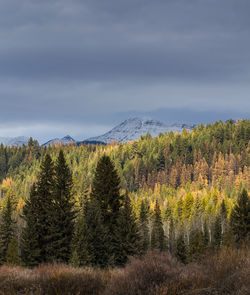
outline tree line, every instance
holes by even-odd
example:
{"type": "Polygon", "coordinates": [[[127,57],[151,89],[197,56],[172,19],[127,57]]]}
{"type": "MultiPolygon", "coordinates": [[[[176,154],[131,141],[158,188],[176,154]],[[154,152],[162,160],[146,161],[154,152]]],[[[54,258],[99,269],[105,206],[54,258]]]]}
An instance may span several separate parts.
{"type": "Polygon", "coordinates": [[[207,223],[211,221],[205,218],[203,205],[200,198],[194,198],[191,192],[183,198],[178,199],[175,207],[168,204],[163,212],[159,195],[151,205],[147,198],[142,199],[137,213],[134,203],[135,199],[125,190],[121,190],[121,179],[113,161],[105,154],[100,157],[95,169],[91,188],[86,185],[81,187],[81,195],[76,198],[76,194],[72,172],[62,149],[54,162],[48,152],[44,155],[37,179],[32,185],[29,196],[20,210],[21,217],[17,226],[18,204],[13,192],[10,188],[5,198],[5,203],[2,210],[0,228],[0,254],[1,264],[23,264],[30,267],[54,261],[72,264],[76,266],[90,265],[104,268],[125,265],[129,256],[141,255],[150,249],[156,249],[160,251],[169,251],[184,263],[197,259],[208,249],[217,249],[224,244],[240,243],[249,239],[249,232],[250,220],[249,215],[250,209],[248,193],[243,187],[229,215],[225,200],[218,202],[217,195],[213,195],[217,213],[211,225],[207,223]]]}

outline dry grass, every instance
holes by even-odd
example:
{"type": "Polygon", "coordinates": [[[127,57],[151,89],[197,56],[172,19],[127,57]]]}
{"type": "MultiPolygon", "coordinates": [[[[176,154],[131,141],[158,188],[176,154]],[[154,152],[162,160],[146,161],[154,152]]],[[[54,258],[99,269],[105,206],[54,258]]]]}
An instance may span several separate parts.
{"type": "Polygon", "coordinates": [[[109,271],[104,271],[88,268],[75,268],[66,265],[53,264],[49,265],[42,265],[39,267],[32,270],[16,267],[8,267],[4,266],[0,268],[0,295],[7,295],[22,294],[29,295],[75,295],[73,294],[82,295],[95,295],[102,294],[108,282],[110,275],[109,271]]]}
{"type": "Polygon", "coordinates": [[[212,294],[221,295],[245,295],[249,294],[250,286],[250,251],[245,248],[240,249],[224,248],[216,254],[208,254],[205,259],[198,263],[193,263],[186,265],[181,265],[174,259],[170,255],[156,252],[150,252],[141,258],[132,258],[125,268],[108,271],[90,268],[74,268],[70,266],[56,264],[48,265],[42,265],[31,270],[19,267],[10,267],[4,266],[0,267],[0,295],[15,295],[19,294],[30,295],[100,295],[175,295],[180,294],[191,295],[208,295],[212,294]]]}

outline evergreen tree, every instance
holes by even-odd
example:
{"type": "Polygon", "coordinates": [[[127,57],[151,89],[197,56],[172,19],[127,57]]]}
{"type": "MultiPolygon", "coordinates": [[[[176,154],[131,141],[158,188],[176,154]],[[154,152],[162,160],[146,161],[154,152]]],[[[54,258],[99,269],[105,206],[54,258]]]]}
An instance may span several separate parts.
{"type": "Polygon", "coordinates": [[[132,256],[141,253],[141,241],[140,237],[139,228],[137,224],[136,219],[131,206],[130,199],[126,193],[123,206],[120,210],[120,214],[118,220],[118,225],[116,233],[119,241],[120,239],[120,247],[121,251],[119,256],[116,261],[118,265],[123,265],[128,261],[128,256],[132,256]]]}
{"type": "Polygon", "coordinates": [[[150,242],[149,235],[149,219],[148,221],[149,215],[149,209],[145,202],[143,201],[142,200],[140,211],[140,230],[142,242],[142,249],[144,252],[148,250],[150,242]]]}
{"type": "Polygon", "coordinates": [[[168,243],[168,247],[170,252],[173,256],[174,253],[175,247],[175,236],[174,221],[172,216],[170,217],[169,226],[168,243]]]}
{"type": "Polygon", "coordinates": [[[45,158],[42,162],[37,184],[37,197],[36,199],[38,212],[37,213],[37,221],[36,219],[39,235],[39,245],[40,245],[42,261],[45,262],[51,261],[51,252],[50,254],[51,249],[50,245],[51,245],[53,238],[50,232],[50,228],[53,223],[55,215],[59,213],[54,210],[54,197],[55,179],[55,175],[54,164],[49,154],[46,154],[45,158]]]}
{"type": "Polygon", "coordinates": [[[157,199],[155,206],[153,220],[153,224],[151,238],[151,248],[154,249],[164,250],[165,246],[165,239],[162,221],[161,216],[161,212],[158,201],[157,199]]]}
{"type": "Polygon", "coordinates": [[[48,232],[49,242],[47,245],[47,251],[49,260],[53,261],[64,262],[68,262],[70,258],[71,252],[71,244],[73,232],[74,224],[75,212],[73,208],[74,204],[72,198],[72,190],[73,184],[71,172],[67,164],[62,150],[60,150],[55,166],[55,175],[53,195],[52,199],[53,203],[48,209],[48,215],[53,217],[51,224],[49,225],[48,232]]]}
{"type": "Polygon", "coordinates": [[[215,220],[213,231],[213,245],[215,248],[219,248],[221,244],[222,238],[222,231],[221,216],[217,216],[215,220]]]}
{"type": "Polygon", "coordinates": [[[249,237],[250,225],[250,204],[247,190],[243,189],[240,195],[239,196],[238,201],[234,207],[231,214],[231,219],[230,221],[233,233],[235,237],[236,242],[238,243],[249,237]]]}
{"type": "Polygon", "coordinates": [[[201,231],[200,231],[195,230],[191,232],[190,237],[189,249],[188,253],[188,257],[189,261],[195,260],[201,257],[201,255],[205,252],[206,248],[206,243],[204,235],[201,231]]]}
{"type": "Polygon", "coordinates": [[[95,200],[91,200],[86,202],[85,209],[85,225],[86,223],[84,234],[86,236],[87,244],[87,253],[88,261],[94,266],[98,266],[102,268],[106,268],[106,267],[114,265],[114,253],[112,246],[113,246],[110,242],[110,233],[107,227],[104,222],[101,209],[99,203],[95,200]]]}
{"type": "Polygon", "coordinates": [[[18,242],[16,237],[13,237],[8,246],[8,248],[6,254],[6,263],[10,265],[21,265],[21,260],[18,253],[18,242]]]}
{"type": "Polygon", "coordinates": [[[77,219],[75,223],[74,236],[73,234],[71,249],[71,263],[75,266],[82,266],[87,265],[91,263],[91,258],[88,252],[88,245],[86,233],[87,229],[86,227],[87,227],[84,216],[84,212],[80,212],[80,215],[77,219]]]}
{"type": "Polygon", "coordinates": [[[54,195],[54,166],[51,157],[47,154],[42,162],[37,184],[32,187],[29,200],[26,203],[23,209],[23,217],[26,222],[26,226],[23,231],[22,240],[22,258],[26,265],[31,266],[36,265],[42,262],[46,262],[51,261],[50,245],[53,238],[49,230],[54,220],[54,215],[58,213],[54,211],[54,205],[53,201],[54,195]]]}
{"type": "Polygon", "coordinates": [[[0,225],[0,263],[4,263],[6,260],[6,255],[8,247],[14,235],[14,226],[15,222],[12,215],[14,210],[13,204],[13,200],[11,198],[11,194],[9,193],[8,192],[7,197],[6,204],[2,211],[2,217],[0,225]]]}
{"type": "Polygon", "coordinates": [[[37,265],[43,261],[45,257],[42,257],[42,244],[41,237],[39,233],[39,225],[38,221],[40,208],[40,202],[37,202],[38,197],[37,194],[36,185],[34,184],[31,189],[30,193],[30,197],[27,201],[23,209],[23,214],[22,216],[26,223],[26,225],[22,232],[21,247],[21,256],[22,260],[26,266],[33,266],[37,265]]]}
{"type": "Polygon", "coordinates": [[[180,234],[177,239],[176,245],[176,249],[175,254],[176,258],[181,262],[185,264],[186,262],[187,264],[187,250],[186,245],[184,239],[183,233],[180,233],[180,234]]]}
{"type": "Polygon", "coordinates": [[[109,241],[110,257],[113,257],[115,264],[119,264],[119,256],[122,250],[119,239],[117,233],[119,231],[118,224],[118,220],[120,213],[120,209],[123,204],[124,195],[123,197],[120,193],[120,179],[115,168],[113,164],[108,156],[105,155],[100,158],[97,165],[93,182],[93,187],[91,195],[91,202],[96,201],[99,205],[101,212],[101,217],[103,220],[104,225],[108,232],[109,237],[109,241]]]}
{"type": "Polygon", "coordinates": [[[122,205],[123,201],[123,197],[120,193],[120,179],[115,168],[113,164],[108,156],[105,155],[100,158],[97,165],[94,178],[93,183],[91,198],[96,199],[99,203],[102,211],[104,222],[105,224],[110,226],[115,223],[119,215],[119,211],[122,205]]]}

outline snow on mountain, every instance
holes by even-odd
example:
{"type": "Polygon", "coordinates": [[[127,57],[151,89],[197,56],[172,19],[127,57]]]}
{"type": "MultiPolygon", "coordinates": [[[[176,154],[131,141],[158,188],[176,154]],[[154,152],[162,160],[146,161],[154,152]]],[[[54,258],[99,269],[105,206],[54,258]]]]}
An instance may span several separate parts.
{"type": "Polygon", "coordinates": [[[145,135],[148,133],[150,133],[152,137],[158,136],[160,133],[171,132],[171,131],[176,132],[181,132],[185,128],[189,130],[193,129],[195,125],[179,124],[167,125],[161,122],[155,120],[149,119],[131,118],[126,120],[108,132],[100,136],[90,138],[85,141],[90,141],[103,142],[108,143],[116,140],[123,143],[129,141],[138,140],[141,135],[145,135]]]}
{"type": "Polygon", "coordinates": [[[61,138],[55,138],[50,140],[42,145],[43,146],[47,146],[58,143],[59,141],[60,143],[66,145],[64,144],[74,143],[76,142],[71,136],[67,135],[65,137],[61,138]]]}
{"type": "Polygon", "coordinates": [[[10,145],[18,146],[27,145],[29,140],[29,138],[24,136],[21,136],[17,137],[0,137],[0,144],[2,144],[6,146],[12,146],[10,145]]]}

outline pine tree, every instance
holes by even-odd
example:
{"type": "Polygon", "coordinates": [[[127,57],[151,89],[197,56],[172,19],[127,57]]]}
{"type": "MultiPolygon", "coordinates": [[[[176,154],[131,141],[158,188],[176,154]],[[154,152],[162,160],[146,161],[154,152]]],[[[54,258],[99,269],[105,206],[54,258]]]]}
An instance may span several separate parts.
{"type": "Polygon", "coordinates": [[[185,264],[186,262],[187,264],[187,250],[186,245],[184,239],[183,233],[180,233],[177,239],[176,245],[176,249],[175,254],[176,258],[181,262],[185,264]]]}
{"type": "Polygon", "coordinates": [[[148,221],[149,215],[149,209],[147,205],[146,205],[144,201],[142,201],[140,211],[140,230],[142,242],[142,249],[144,252],[148,250],[150,242],[149,235],[149,219],[148,221]]]}
{"type": "Polygon", "coordinates": [[[13,237],[8,246],[8,248],[6,254],[6,264],[13,265],[21,265],[21,260],[18,253],[18,242],[16,237],[13,237]]]}
{"type": "Polygon", "coordinates": [[[5,262],[6,260],[6,255],[8,247],[14,235],[14,228],[15,222],[12,215],[13,215],[14,208],[13,205],[13,201],[10,193],[8,193],[5,207],[3,209],[2,213],[2,217],[0,225],[0,262],[1,264],[5,262]]]}
{"type": "Polygon", "coordinates": [[[141,252],[141,241],[140,237],[139,228],[137,224],[136,219],[131,206],[130,199],[126,193],[123,206],[120,210],[120,214],[118,220],[118,224],[116,233],[121,247],[117,250],[121,249],[120,254],[116,261],[118,265],[124,265],[127,261],[129,256],[133,256],[141,252]]]}
{"type": "Polygon", "coordinates": [[[100,158],[97,165],[94,178],[93,183],[91,198],[95,199],[99,202],[102,212],[105,224],[111,226],[113,222],[117,219],[123,200],[123,196],[119,193],[120,187],[120,179],[115,168],[113,164],[108,156],[105,155],[100,158]]]}
{"type": "Polygon", "coordinates": [[[120,193],[120,179],[115,168],[113,164],[108,156],[105,155],[100,158],[97,165],[93,182],[93,187],[91,195],[91,200],[96,201],[99,205],[101,212],[101,217],[103,220],[104,225],[107,230],[109,235],[109,239],[110,257],[113,257],[115,264],[119,264],[119,257],[121,250],[120,240],[118,238],[117,231],[119,231],[118,226],[118,220],[120,213],[120,209],[123,204],[124,195],[123,197],[120,193]]]}
{"type": "Polygon", "coordinates": [[[235,241],[238,243],[249,237],[250,225],[250,204],[247,190],[243,189],[240,195],[239,196],[238,200],[232,211],[231,216],[230,225],[231,223],[232,230],[235,237],[235,241]]]}
{"type": "Polygon", "coordinates": [[[48,215],[53,217],[52,222],[49,226],[48,231],[49,242],[47,246],[47,249],[49,260],[53,261],[64,262],[68,262],[70,258],[71,252],[71,244],[73,232],[74,224],[75,213],[74,208],[74,204],[72,198],[72,190],[73,184],[71,172],[67,164],[62,150],[60,150],[55,166],[55,175],[53,197],[53,204],[48,208],[48,215]]]}
{"type": "Polygon", "coordinates": [[[36,200],[38,209],[37,216],[37,223],[39,235],[39,243],[41,251],[42,261],[45,262],[51,261],[50,245],[51,245],[53,237],[51,235],[49,229],[54,220],[54,216],[58,213],[54,210],[54,195],[55,179],[55,175],[54,164],[49,154],[46,154],[45,158],[42,163],[40,173],[38,178],[37,187],[37,198],[36,200]]]}
{"type": "Polygon", "coordinates": [[[71,263],[75,266],[82,266],[87,265],[91,263],[91,258],[88,252],[88,245],[86,233],[86,227],[87,227],[84,216],[84,212],[80,212],[79,216],[75,222],[73,238],[72,237],[71,254],[71,263]]]}
{"type": "Polygon", "coordinates": [[[204,235],[201,231],[200,231],[195,230],[191,232],[190,237],[189,249],[188,253],[188,257],[189,261],[195,260],[201,257],[201,255],[205,252],[206,248],[206,243],[204,235]]]}
{"type": "Polygon", "coordinates": [[[37,194],[36,185],[34,184],[31,189],[30,193],[30,197],[27,201],[23,209],[23,214],[22,216],[26,223],[26,225],[22,232],[21,247],[21,256],[22,260],[26,266],[35,266],[42,262],[44,258],[41,253],[42,253],[41,245],[42,245],[41,241],[41,237],[39,233],[38,219],[40,210],[39,205],[41,205],[37,201],[38,197],[37,194]]]}
{"type": "Polygon", "coordinates": [[[51,261],[50,246],[52,239],[49,229],[54,220],[55,213],[53,200],[54,196],[54,166],[51,157],[47,154],[42,162],[37,184],[32,187],[29,200],[26,203],[23,209],[23,217],[26,222],[26,226],[23,231],[21,246],[22,258],[26,265],[31,266],[37,265],[42,262],[46,262],[51,261]]]}
{"type": "Polygon", "coordinates": [[[85,221],[86,227],[85,225],[84,235],[86,236],[87,246],[87,252],[89,261],[91,265],[96,266],[103,268],[114,265],[114,253],[112,246],[113,246],[110,242],[110,233],[107,227],[104,222],[101,209],[99,203],[95,200],[91,200],[86,203],[84,211],[85,221]]]}
{"type": "Polygon", "coordinates": [[[173,218],[171,215],[169,222],[169,228],[168,241],[168,245],[169,251],[172,255],[174,254],[175,246],[175,237],[174,222],[173,218]]]}
{"type": "Polygon", "coordinates": [[[154,208],[153,225],[151,237],[151,248],[153,249],[157,249],[161,250],[161,251],[165,249],[165,239],[162,221],[161,216],[161,212],[158,201],[156,201],[155,210],[154,208]]]}
{"type": "Polygon", "coordinates": [[[215,248],[219,248],[221,244],[222,238],[222,231],[221,216],[217,216],[215,220],[213,231],[213,245],[215,248]]]}

